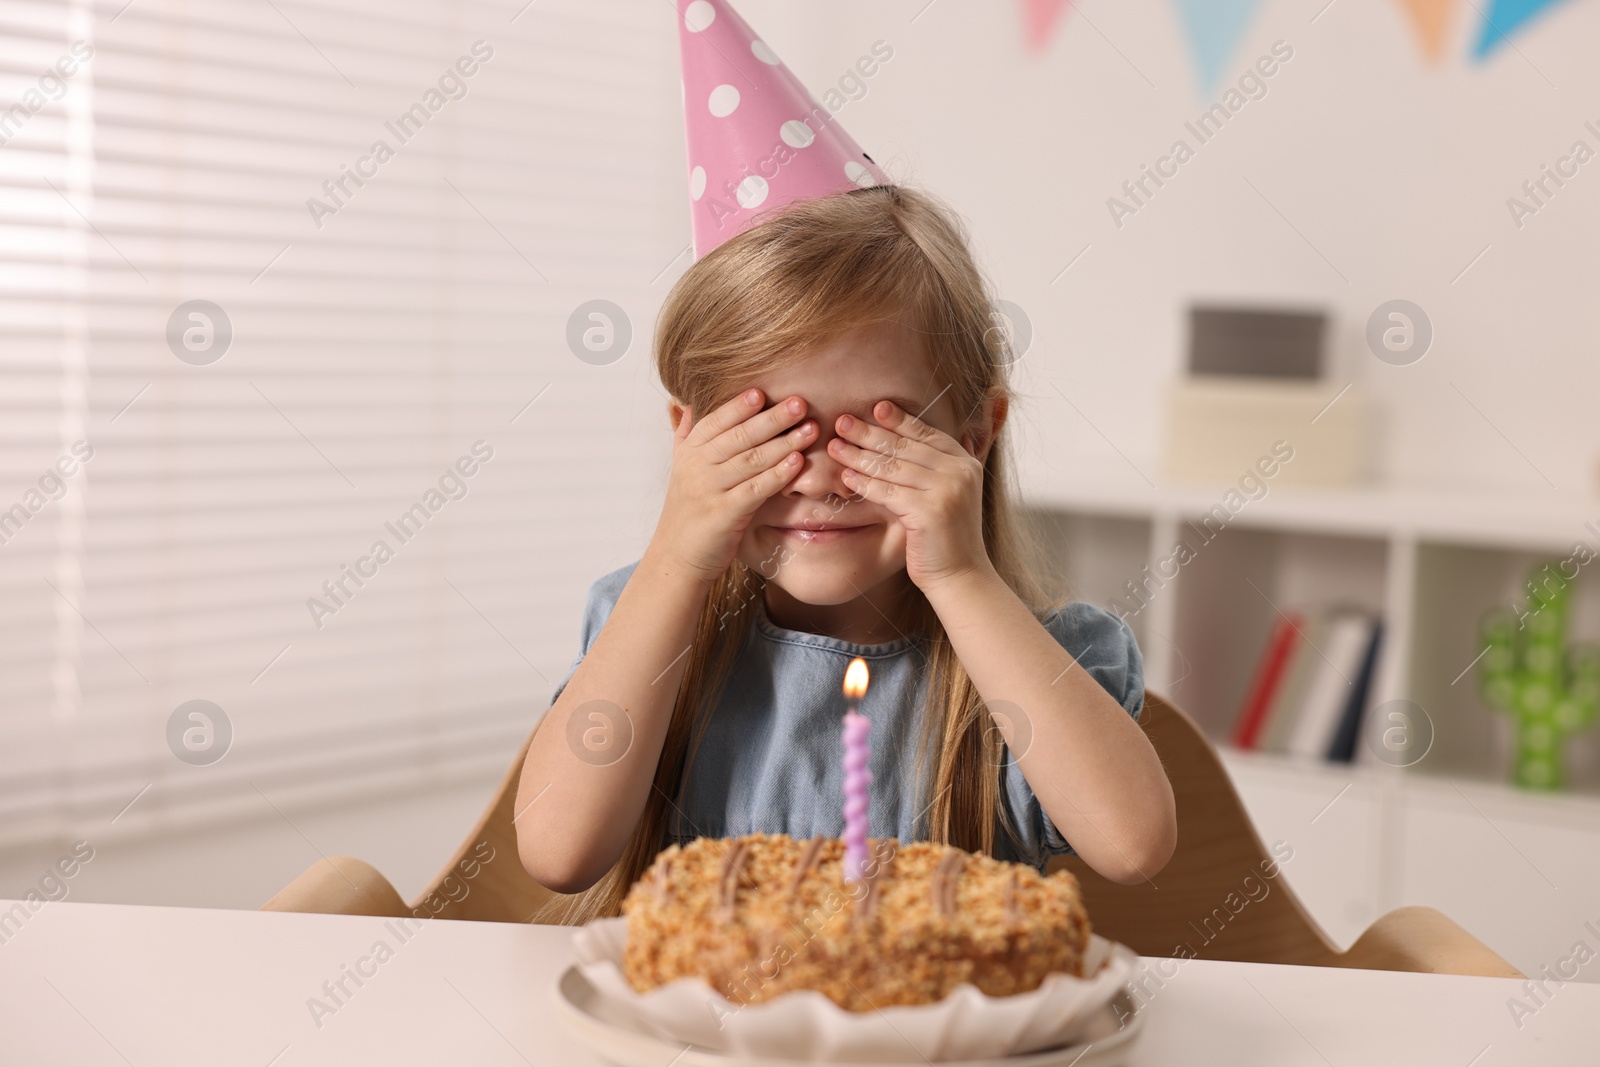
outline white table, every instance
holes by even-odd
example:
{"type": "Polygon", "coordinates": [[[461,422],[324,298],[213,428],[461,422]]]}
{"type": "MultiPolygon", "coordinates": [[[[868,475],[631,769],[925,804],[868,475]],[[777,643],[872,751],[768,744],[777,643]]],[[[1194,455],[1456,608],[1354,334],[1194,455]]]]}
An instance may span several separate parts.
{"type": "MultiPolygon", "coordinates": [[[[388,919],[70,903],[48,904],[24,920],[0,924],[0,1064],[132,1067],[299,1067],[306,1064],[581,1065],[600,1063],[561,1028],[549,1003],[555,978],[571,960],[570,931],[556,927],[434,921],[402,941],[388,919]],[[361,965],[368,974],[319,1025],[306,1001],[371,953],[378,941],[387,942],[393,957],[361,965]]],[[[1139,1065],[1204,1065],[1518,1067],[1600,1063],[1600,984],[1552,985],[1544,1006],[1517,1026],[1506,1002],[1527,999],[1520,981],[1318,968],[1188,961],[1149,1000],[1147,1025],[1130,1062],[1139,1065]]]]}

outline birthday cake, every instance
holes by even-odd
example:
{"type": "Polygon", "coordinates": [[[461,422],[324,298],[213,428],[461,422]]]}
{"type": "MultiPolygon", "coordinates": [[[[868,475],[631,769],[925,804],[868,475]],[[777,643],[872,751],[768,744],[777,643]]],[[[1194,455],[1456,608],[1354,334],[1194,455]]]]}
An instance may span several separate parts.
{"type": "Polygon", "coordinates": [[[1076,879],[1064,870],[1043,877],[1035,869],[932,843],[873,839],[862,881],[844,879],[845,844],[839,839],[819,837],[800,842],[787,835],[754,834],[732,839],[701,838],[683,846],[669,845],[631,888],[621,907],[628,926],[622,969],[633,990],[643,993],[682,977],[701,977],[734,1004],[756,1004],[792,990],[816,990],[850,1011],[936,1002],[966,981],[992,997],[1034,991],[1052,971],[1081,977],[1091,932],[1076,879]]]}

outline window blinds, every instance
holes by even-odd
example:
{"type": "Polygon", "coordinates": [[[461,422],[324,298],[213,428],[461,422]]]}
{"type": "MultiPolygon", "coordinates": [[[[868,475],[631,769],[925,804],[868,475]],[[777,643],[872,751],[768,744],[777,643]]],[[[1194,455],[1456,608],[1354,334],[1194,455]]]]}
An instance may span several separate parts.
{"type": "Polygon", "coordinates": [[[571,663],[584,591],[594,576],[637,557],[658,500],[667,436],[647,362],[655,307],[688,260],[674,14],[670,4],[235,0],[7,0],[0,20],[0,274],[0,844],[61,834],[105,834],[251,813],[269,817],[336,792],[397,788],[503,769],[571,663]],[[635,343],[613,363],[577,358],[565,340],[574,308],[602,297],[631,315],[635,343]]]}

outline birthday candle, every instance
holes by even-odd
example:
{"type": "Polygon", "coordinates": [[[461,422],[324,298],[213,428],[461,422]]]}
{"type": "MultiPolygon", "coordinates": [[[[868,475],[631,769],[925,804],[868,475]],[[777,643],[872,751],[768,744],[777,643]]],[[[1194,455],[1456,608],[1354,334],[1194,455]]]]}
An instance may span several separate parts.
{"type": "Polygon", "coordinates": [[[844,839],[845,843],[844,876],[847,882],[864,882],[867,857],[869,791],[872,778],[869,766],[870,747],[869,742],[870,721],[857,711],[857,704],[864,695],[868,684],[868,669],[864,659],[856,657],[848,665],[843,687],[844,693],[851,703],[843,722],[845,792],[844,815],[844,839]]]}

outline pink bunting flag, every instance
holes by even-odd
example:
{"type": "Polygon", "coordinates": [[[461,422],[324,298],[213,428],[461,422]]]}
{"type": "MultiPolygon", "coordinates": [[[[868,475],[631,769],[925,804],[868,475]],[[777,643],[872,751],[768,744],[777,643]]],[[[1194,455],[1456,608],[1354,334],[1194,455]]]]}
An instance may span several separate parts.
{"type": "Polygon", "coordinates": [[[1036,54],[1042,52],[1047,46],[1061,17],[1070,5],[1070,0],[1021,0],[1025,42],[1029,51],[1036,54]]]}

